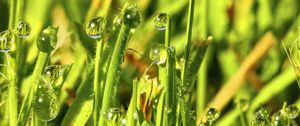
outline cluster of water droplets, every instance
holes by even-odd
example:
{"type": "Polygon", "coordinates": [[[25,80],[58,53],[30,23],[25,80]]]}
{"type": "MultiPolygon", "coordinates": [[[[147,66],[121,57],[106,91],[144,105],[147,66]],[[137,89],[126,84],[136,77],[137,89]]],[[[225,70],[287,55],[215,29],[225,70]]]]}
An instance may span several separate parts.
{"type": "Polygon", "coordinates": [[[14,50],[15,49],[16,37],[17,35],[22,38],[27,38],[25,37],[29,36],[31,29],[29,23],[23,20],[19,20],[18,24],[17,25],[16,30],[6,30],[1,32],[0,35],[0,52],[4,52],[6,53],[14,50]]]}
{"type": "Polygon", "coordinates": [[[103,114],[106,120],[106,124],[108,125],[112,125],[125,126],[127,123],[126,117],[123,110],[119,108],[109,108],[107,111],[103,112],[103,114]]]}

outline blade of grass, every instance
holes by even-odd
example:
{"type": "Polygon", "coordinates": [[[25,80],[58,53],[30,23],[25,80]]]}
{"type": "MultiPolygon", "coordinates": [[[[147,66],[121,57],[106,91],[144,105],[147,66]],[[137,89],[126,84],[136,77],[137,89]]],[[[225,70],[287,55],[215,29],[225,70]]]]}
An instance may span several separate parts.
{"type": "MultiPolygon", "coordinates": [[[[219,111],[223,109],[238,90],[244,83],[243,83],[247,73],[250,69],[254,67],[257,62],[262,58],[267,51],[271,48],[275,41],[275,39],[272,33],[269,32],[265,34],[265,35],[256,45],[252,51],[242,64],[240,68],[232,78],[227,81],[211,102],[209,102],[208,107],[212,107],[217,109],[219,111]]],[[[205,120],[204,114],[200,114],[202,115],[201,117],[197,119],[197,124],[199,124],[201,120],[201,118],[205,120]]]]}
{"type": "MultiPolygon", "coordinates": [[[[187,82],[189,66],[189,57],[191,41],[192,33],[193,24],[194,10],[194,4],[195,0],[189,0],[188,15],[188,19],[186,35],[186,40],[184,56],[185,60],[182,74],[181,79],[182,77],[182,83],[184,86],[188,86],[187,82]]],[[[179,102],[181,114],[183,125],[183,126],[187,126],[188,124],[187,120],[188,118],[187,108],[186,107],[183,99],[182,98],[178,98],[180,99],[179,102]]]]}
{"type": "Polygon", "coordinates": [[[259,93],[252,101],[249,110],[249,115],[255,111],[260,105],[265,103],[269,100],[274,96],[279,93],[283,90],[288,86],[294,83],[291,82],[294,82],[296,79],[294,72],[292,67],[290,67],[287,69],[281,74],[276,77],[265,86],[264,87],[259,93]]]}
{"type": "MultiPolygon", "coordinates": [[[[71,126],[69,125],[76,126],[84,126],[87,122],[89,118],[93,111],[93,95],[92,97],[93,89],[92,91],[93,87],[92,83],[93,81],[92,79],[94,78],[90,78],[83,83],[81,88],[79,88],[77,95],[72,105],[68,110],[61,124],[63,126],[71,126]]],[[[92,72],[90,70],[90,73],[85,76],[90,76],[92,72]]]]}
{"type": "MultiPolygon", "coordinates": [[[[113,90],[117,80],[116,79],[121,68],[121,63],[124,53],[126,44],[129,39],[130,28],[129,28],[123,24],[122,24],[121,28],[115,47],[113,51],[112,58],[109,65],[107,75],[106,81],[106,85],[104,91],[103,99],[101,109],[102,113],[103,112],[107,111],[111,107],[112,103],[111,102],[113,90]]],[[[99,125],[102,126],[106,123],[104,123],[105,120],[103,114],[100,114],[100,116],[99,125]]]]}
{"type": "Polygon", "coordinates": [[[136,126],[136,123],[134,115],[136,113],[137,105],[137,80],[135,80],[137,79],[133,80],[133,91],[132,98],[131,98],[127,113],[127,117],[128,123],[127,122],[126,126],[136,126]]]}
{"type": "Polygon", "coordinates": [[[31,81],[30,82],[31,84],[28,93],[25,98],[22,105],[20,113],[18,120],[19,124],[17,125],[21,126],[25,126],[29,117],[30,111],[31,111],[32,103],[34,95],[34,88],[36,85],[36,80],[38,80],[38,76],[40,76],[42,74],[45,67],[47,63],[49,57],[49,53],[40,52],[37,60],[33,74],[31,77],[31,81]]]}

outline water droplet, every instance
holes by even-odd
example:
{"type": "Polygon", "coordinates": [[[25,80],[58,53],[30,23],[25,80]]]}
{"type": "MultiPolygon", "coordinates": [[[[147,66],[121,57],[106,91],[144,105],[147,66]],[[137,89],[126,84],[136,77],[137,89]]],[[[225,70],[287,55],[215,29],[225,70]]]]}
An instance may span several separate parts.
{"type": "Polygon", "coordinates": [[[154,61],[157,65],[163,64],[165,63],[167,58],[167,54],[165,46],[164,46],[161,44],[157,44],[153,46],[150,51],[150,59],[154,61]]]}
{"type": "Polygon", "coordinates": [[[45,80],[40,78],[38,81],[38,87],[36,93],[34,97],[33,104],[33,110],[39,119],[40,119],[44,121],[49,121],[55,119],[59,112],[59,105],[58,98],[54,90],[50,85],[46,84],[45,80]]]}
{"type": "Polygon", "coordinates": [[[55,83],[58,78],[58,77],[60,74],[60,66],[58,65],[51,65],[46,67],[44,72],[43,74],[48,81],[49,82],[52,84],[55,83]]]}
{"type": "Polygon", "coordinates": [[[113,23],[114,27],[120,27],[121,26],[123,21],[121,17],[123,16],[120,14],[118,14],[118,15],[114,17],[113,23]]]}
{"type": "Polygon", "coordinates": [[[191,121],[195,122],[196,120],[196,112],[192,110],[190,110],[189,113],[189,117],[191,121]]]}
{"type": "Polygon", "coordinates": [[[122,118],[120,122],[121,124],[119,125],[124,126],[128,123],[127,122],[126,118],[122,118]]]}
{"type": "Polygon", "coordinates": [[[108,123],[117,122],[121,117],[123,112],[122,111],[120,108],[112,108],[108,109],[105,113],[104,111],[104,116],[106,119],[108,123]]]}
{"type": "Polygon", "coordinates": [[[38,38],[37,44],[37,48],[38,47],[40,51],[48,53],[55,49],[56,47],[57,42],[57,38],[58,28],[56,27],[49,26],[49,27],[42,31],[42,32],[38,38]]]}
{"type": "Polygon", "coordinates": [[[159,13],[154,19],[154,27],[158,30],[165,30],[166,28],[167,23],[167,19],[168,17],[166,13],[159,13]]]}
{"type": "Polygon", "coordinates": [[[287,125],[287,118],[281,114],[280,110],[279,112],[274,113],[272,116],[272,126],[283,126],[287,125]]]}
{"type": "Polygon", "coordinates": [[[220,114],[219,111],[214,108],[209,108],[207,112],[206,111],[206,116],[208,121],[214,121],[218,118],[220,114]]]}
{"type": "Polygon", "coordinates": [[[106,19],[102,17],[97,17],[92,19],[91,19],[86,27],[86,32],[88,36],[94,39],[99,39],[103,38],[104,30],[105,32],[106,23],[106,19]]]}
{"type": "Polygon", "coordinates": [[[257,111],[259,112],[254,113],[251,120],[251,125],[254,126],[267,126],[268,125],[267,121],[263,115],[262,115],[261,111],[257,111]]]}
{"type": "Polygon", "coordinates": [[[11,31],[7,30],[0,33],[0,52],[7,52],[11,51],[15,49],[15,36],[11,31]]]}
{"type": "Polygon", "coordinates": [[[123,20],[125,25],[130,28],[135,28],[140,24],[141,20],[141,15],[139,9],[135,6],[131,6],[127,8],[126,8],[123,15],[123,20]]]}
{"type": "Polygon", "coordinates": [[[17,31],[17,35],[21,37],[21,38],[25,38],[28,37],[31,31],[31,27],[30,27],[29,23],[25,22],[27,21],[21,20],[19,22],[18,20],[17,31]]]}
{"type": "Polygon", "coordinates": [[[167,51],[168,55],[172,55],[171,56],[175,55],[175,48],[172,46],[171,46],[167,48],[167,51]]]}
{"type": "Polygon", "coordinates": [[[295,105],[289,105],[285,110],[285,112],[290,119],[294,119],[298,117],[299,113],[299,110],[297,106],[295,105]]]}
{"type": "Polygon", "coordinates": [[[187,89],[185,85],[183,85],[179,84],[177,87],[177,96],[180,97],[184,97],[187,93],[187,89]]]}

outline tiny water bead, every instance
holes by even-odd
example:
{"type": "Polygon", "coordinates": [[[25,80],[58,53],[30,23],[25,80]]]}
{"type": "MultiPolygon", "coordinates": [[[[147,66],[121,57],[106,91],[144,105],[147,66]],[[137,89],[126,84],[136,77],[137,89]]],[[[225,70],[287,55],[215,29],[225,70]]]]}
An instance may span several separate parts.
{"type": "Polygon", "coordinates": [[[122,21],[122,16],[123,15],[119,14],[115,16],[113,22],[114,27],[120,27],[122,25],[123,19],[122,21]]]}
{"type": "Polygon", "coordinates": [[[157,44],[153,46],[150,50],[150,59],[154,61],[154,63],[158,64],[156,65],[164,64],[166,62],[167,56],[166,47],[161,44],[157,44]]]}
{"type": "Polygon", "coordinates": [[[130,6],[124,10],[123,18],[123,22],[127,27],[131,28],[135,28],[140,24],[141,20],[141,15],[139,9],[135,6],[130,6]]]}
{"type": "Polygon", "coordinates": [[[283,113],[282,115],[280,111],[275,113],[274,113],[271,118],[272,120],[272,126],[283,126],[287,125],[287,119],[284,115],[283,117],[283,113]]]}
{"type": "Polygon", "coordinates": [[[171,56],[175,55],[175,48],[172,46],[171,46],[167,48],[167,51],[168,55],[172,55],[171,56]]]}
{"type": "Polygon", "coordinates": [[[154,19],[154,27],[158,30],[165,30],[166,28],[167,22],[168,18],[167,20],[168,17],[166,13],[159,13],[154,19]]]}
{"type": "Polygon", "coordinates": [[[214,121],[218,118],[220,114],[218,110],[214,108],[209,108],[206,113],[206,116],[208,121],[214,121]]]}
{"type": "Polygon", "coordinates": [[[46,84],[44,80],[43,79],[39,79],[38,82],[38,87],[36,93],[34,97],[33,104],[33,110],[34,112],[40,120],[46,121],[50,121],[54,119],[58,115],[59,111],[59,103],[58,98],[54,90],[50,85],[46,84]]]}
{"type": "Polygon", "coordinates": [[[119,108],[112,108],[108,109],[106,112],[102,113],[105,115],[104,116],[108,122],[113,122],[118,121],[121,117],[123,113],[123,111],[119,108]]]}
{"type": "Polygon", "coordinates": [[[57,42],[57,38],[58,28],[56,27],[49,26],[49,27],[42,31],[42,32],[38,38],[37,44],[37,48],[38,47],[40,51],[47,53],[48,53],[55,49],[56,47],[57,42]]]}
{"type": "Polygon", "coordinates": [[[31,27],[30,27],[29,23],[25,22],[27,21],[21,20],[19,22],[18,20],[17,31],[17,35],[22,38],[24,38],[28,37],[31,31],[31,27]]]}
{"type": "Polygon", "coordinates": [[[91,19],[87,25],[86,28],[86,32],[88,36],[94,39],[99,39],[103,38],[104,30],[105,32],[106,23],[106,19],[103,17],[96,17],[92,19],[91,19]]]}
{"type": "Polygon", "coordinates": [[[299,110],[297,106],[295,105],[289,105],[285,110],[285,112],[290,119],[294,119],[298,117],[299,113],[299,110]]]}
{"type": "Polygon", "coordinates": [[[63,75],[66,69],[70,68],[70,65],[50,65],[46,67],[44,72],[43,74],[45,78],[47,81],[48,82],[52,85],[56,83],[60,76],[64,76],[63,75]]]}
{"type": "Polygon", "coordinates": [[[11,51],[15,49],[15,40],[16,42],[15,34],[10,31],[11,30],[7,30],[0,33],[0,52],[7,52],[11,51]]]}
{"type": "Polygon", "coordinates": [[[259,112],[254,113],[251,120],[251,126],[268,126],[268,123],[266,119],[261,112],[262,111],[257,111],[259,112]]]}

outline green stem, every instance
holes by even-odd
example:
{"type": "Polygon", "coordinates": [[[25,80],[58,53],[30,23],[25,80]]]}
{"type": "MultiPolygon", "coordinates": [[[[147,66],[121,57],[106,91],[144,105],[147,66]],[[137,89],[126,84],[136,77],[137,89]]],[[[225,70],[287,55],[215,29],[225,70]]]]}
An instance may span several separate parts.
{"type": "MultiPolygon", "coordinates": [[[[174,95],[175,96],[176,96],[175,91],[175,71],[174,73],[175,68],[174,64],[175,64],[175,50],[166,50],[168,51],[167,62],[167,82],[165,86],[165,94],[166,92],[165,99],[165,107],[166,107],[164,111],[164,123],[162,123],[166,126],[173,125],[172,122],[174,122],[173,120],[175,119],[174,116],[176,109],[176,104],[174,95]],[[174,52],[170,52],[170,51],[174,51],[174,52]]],[[[167,24],[165,32],[165,45],[168,49],[170,48],[175,49],[171,47],[170,46],[170,28],[171,30],[170,23],[170,18],[171,17],[167,16],[167,24]]]]}
{"type": "Polygon", "coordinates": [[[20,113],[18,120],[20,126],[25,126],[26,124],[31,110],[33,98],[34,96],[34,92],[37,85],[35,83],[39,76],[42,74],[45,67],[47,63],[49,57],[49,53],[39,52],[39,54],[34,70],[33,74],[31,78],[30,83],[31,88],[29,88],[28,94],[26,96],[22,105],[20,113]]]}
{"type": "MultiPolygon", "coordinates": [[[[17,113],[18,107],[17,102],[18,102],[16,93],[17,79],[18,77],[16,76],[17,70],[17,62],[16,58],[18,58],[18,56],[14,57],[9,54],[7,55],[8,59],[8,63],[9,63],[7,68],[9,81],[10,81],[8,98],[9,114],[10,114],[9,123],[10,126],[17,126],[18,123],[17,118],[17,113]]],[[[14,29],[17,22],[17,18],[20,17],[20,13],[22,12],[23,6],[23,0],[11,0],[10,2],[9,21],[9,30],[10,30],[14,29]]],[[[17,37],[15,44],[16,44],[17,52],[15,53],[19,54],[20,44],[18,44],[19,40],[17,37]]]]}
{"type": "Polygon", "coordinates": [[[10,126],[17,126],[17,108],[18,108],[17,104],[16,87],[16,62],[14,58],[13,58],[8,54],[7,55],[8,59],[7,60],[8,62],[7,66],[8,78],[10,83],[9,88],[8,102],[9,112],[9,122],[10,126]]]}
{"type": "MultiPolygon", "coordinates": [[[[112,95],[114,91],[114,86],[115,86],[117,81],[116,78],[118,78],[119,74],[118,75],[120,68],[121,70],[121,64],[123,57],[125,49],[126,44],[128,39],[129,39],[130,28],[129,28],[123,24],[121,27],[121,29],[117,40],[113,51],[112,58],[109,65],[108,70],[104,92],[102,104],[101,109],[102,113],[103,112],[107,111],[111,106],[112,105],[112,101],[113,95],[112,95]]],[[[99,126],[103,126],[105,124],[104,122],[105,120],[103,114],[100,114],[99,126]]]]}
{"type": "Polygon", "coordinates": [[[102,40],[98,42],[97,41],[96,55],[95,64],[94,77],[95,75],[94,82],[94,107],[93,105],[94,110],[93,114],[94,118],[93,122],[94,124],[94,126],[97,126],[97,122],[99,118],[100,110],[101,98],[100,96],[102,92],[101,91],[101,86],[100,88],[101,82],[101,75],[100,77],[101,69],[100,67],[101,63],[101,54],[103,46],[103,42],[102,40]]]}
{"type": "MultiPolygon", "coordinates": [[[[182,78],[182,84],[185,86],[190,86],[187,83],[188,80],[187,80],[189,73],[188,75],[189,65],[189,55],[191,42],[192,34],[192,28],[194,12],[194,1],[196,0],[189,0],[188,18],[187,29],[186,37],[185,54],[184,52],[185,61],[181,78],[182,78]]],[[[183,126],[189,125],[187,124],[188,114],[186,108],[184,99],[182,98],[178,98],[180,99],[179,102],[181,107],[181,113],[183,124],[183,126]]]]}

